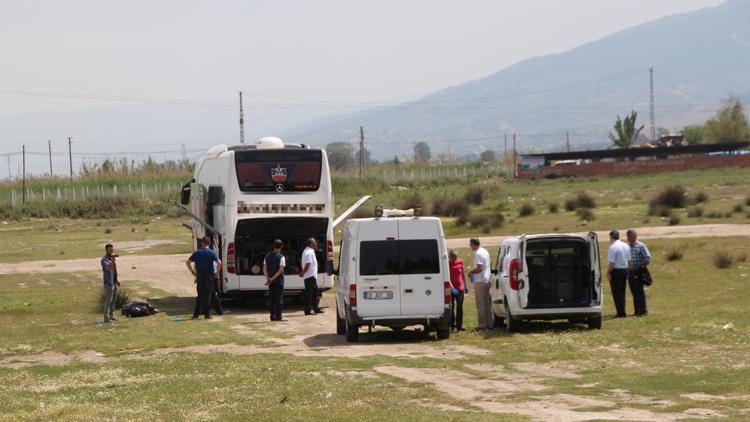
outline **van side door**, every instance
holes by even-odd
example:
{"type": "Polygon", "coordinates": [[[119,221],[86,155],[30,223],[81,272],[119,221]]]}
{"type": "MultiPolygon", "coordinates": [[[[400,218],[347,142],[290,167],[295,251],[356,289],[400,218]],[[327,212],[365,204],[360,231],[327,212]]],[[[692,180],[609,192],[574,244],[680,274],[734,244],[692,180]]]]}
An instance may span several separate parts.
{"type": "Polygon", "coordinates": [[[416,218],[407,220],[399,219],[399,261],[401,292],[401,316],[443,315],[445,307],[444,282],[449,280],[447,257],[439,221],[432,219],[420,219],[416,218]]]}
{"type": "MultiPolygon", "coordinates": [[[[529,273],[528,269],[529,267],[526,261],[527,238],[525,234],[519,238],[519,246],[517,266],[517,288],[516,292],[518,301],[520,308],[525,309],[528,305],[529,283],[529,273]]],[[[512,264],[510,271],[513,271],[512,264]]],[[[513,276],[512,273],[509,277],[513,276]]]]}
{"type": "Polygon", "coordinates": [[[500,308],[496,309],[496,313],[500,313],[502,310],[502,300],[504,296],[503,290],[507,288],[507,281],[508,275],[507,268],[504,264],[508,252],[509,246],[507,245],[501,245],[500,249],[499,249],[492,277],[490,291],[493,307],[499,306],[500,308]]]}
{"type": "Polygon", "coordinates": [[[350,283],[356,282],[357,305],[357,312],[361,318],[400,316],[400,292],[401,288],[399,274],[398,227],[396,219],[377,219],[361,223],[358,232],[357,238],[356,275],[353,280],[346,280],[350,283]]]}
{"type": "Polygon", "coordinates": [[[601,305],[602,286],[601,283],[601,266],[599,254],[598,236],[594,231],[587,234],[589,244],[591,267],[591,273],[593,289],[592,300],[592,305],[597,306],[601,305]]]}

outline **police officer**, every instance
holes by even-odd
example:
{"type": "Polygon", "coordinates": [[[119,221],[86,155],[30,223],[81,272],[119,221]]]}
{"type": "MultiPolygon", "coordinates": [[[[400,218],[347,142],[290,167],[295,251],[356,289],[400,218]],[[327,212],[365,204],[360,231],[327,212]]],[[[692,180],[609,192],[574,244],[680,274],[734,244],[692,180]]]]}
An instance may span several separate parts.
{"type": "Polygon", "coordinates": [[[197,293],[195,308],[192,318],[197,319],[202,312],[204,315],[205,319],[210,319],[210,307],[215,275],[221,273],[221,261],[216,253],[210,248],[211,242],[210,237],[206,236],[201,239],[201,247],[192,254],[186,261],[186,266],[195,278],[197,293]],[[195,268],[192,267],[194,262],[195,268]],[[216,262],[216,267],[213,266],[216,262]],[[216,274],[213,270],[216,269],[216,274]]]}
{"type": "Polygon", "coordinates": [[[269,299],[270,321],[282,321],[282,315],[283,296],[284,282],[284,272],[286,264],[285,259],[281,252],[283,245],[281,240],[277,239],[272,242],[272,252],[268,253],[264,259],[263,272],[266,278],[266,284],[269,289],[269,299]]]}

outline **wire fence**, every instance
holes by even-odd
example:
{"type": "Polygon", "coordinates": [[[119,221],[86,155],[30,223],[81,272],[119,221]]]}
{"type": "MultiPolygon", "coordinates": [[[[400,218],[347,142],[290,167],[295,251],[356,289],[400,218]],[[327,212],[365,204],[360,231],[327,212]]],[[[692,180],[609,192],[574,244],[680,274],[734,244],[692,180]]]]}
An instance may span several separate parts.
{"type": "MultiPolygon", "coordinates": [[[[450,178],[456,179],[483,176],[495,176],[512,177],[512,172],[510,168],[501,164],[479,167],[459,166],[445,166],[398,170],[365,170],[363,177],[381,179],[388,183],[396,183],[400,181],[429,180],[427,179],[450,178]]],[[[339,171],[334,173],[333,176],[342,178],[347,180],[360,178],[359,173],[356,169],[352,171],[339,171]]]]}
{"type": "Polygon", "coordinates": [[[147,200],[161,194],[177,192],[181,191],[181,185],[176,183],[160,183],[148,184],[135,184],[104,186],[88,186],[49,188],[44,187],[38,188],[27,188],[25,198],[23,189],[0,192],[0,204],[6,204],[12,206],[20,206],[25,202],[56,202],[86,200],[92,198],[127,196],[147,200]]]}

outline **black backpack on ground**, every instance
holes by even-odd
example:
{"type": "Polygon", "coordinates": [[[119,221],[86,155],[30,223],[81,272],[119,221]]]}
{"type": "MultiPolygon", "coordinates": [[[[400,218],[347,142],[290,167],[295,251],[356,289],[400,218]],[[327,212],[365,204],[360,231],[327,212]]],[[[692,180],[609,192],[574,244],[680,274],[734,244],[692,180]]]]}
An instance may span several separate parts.
{"type": "Polygon", "coordinates": [[[122,314],[128,318],[148,316],[158,312],[158,310],[146,302],[131,302],[124,305],[122,309],[122,314]]]}

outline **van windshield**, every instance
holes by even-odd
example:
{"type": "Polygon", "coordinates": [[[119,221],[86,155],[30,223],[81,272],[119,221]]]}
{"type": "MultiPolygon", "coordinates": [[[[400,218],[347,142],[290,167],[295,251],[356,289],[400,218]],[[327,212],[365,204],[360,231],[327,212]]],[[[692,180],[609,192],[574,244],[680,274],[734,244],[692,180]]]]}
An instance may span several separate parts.
{"type": "Polygon", "coordinates": [[[363,241],[360,246],[360,275],[420,274],[436,274],[440,272],[438,244],[436,239],[419,239],[415,240],[401,240],[363,241]]]}
{"type": "Polygon", "coordinates": [[[320,185],[322,164],[322,154],[320,150],[300,149],[296,150],[257,150],[235,151],[235,167],[239,187],[244,192],[304,192],[317,191],[320,185]]]}

